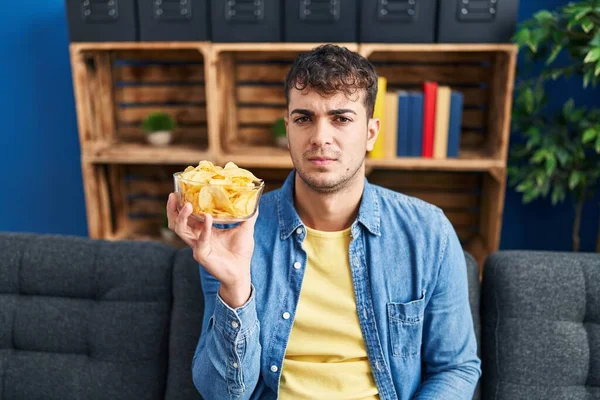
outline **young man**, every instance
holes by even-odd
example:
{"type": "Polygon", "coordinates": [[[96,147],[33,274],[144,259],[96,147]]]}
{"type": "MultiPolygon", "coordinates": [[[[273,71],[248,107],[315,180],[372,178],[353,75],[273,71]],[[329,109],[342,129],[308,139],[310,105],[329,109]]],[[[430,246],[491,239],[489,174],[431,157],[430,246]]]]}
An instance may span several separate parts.
{"type": "Polygon", "coordinates": [[[263,195],[257,216],[232,229],[216,229],[209,214],[201,225],[188,220],[192,208],[188,203],[178,214],[175,195],[171,193],[167,206],[169,225],[192,248],[198,261],[205,302],[204,324],[192,365],[195,386],[206,400],[241,399],[471,399],[481,372],[468,299],[465,258],[453,228],[440,209],[423,201],[370,184],[365,177],[365,155],[372,149],[379,130],[379,120],[372,117],[377,88],[377,75],[370,61],[346,49],[327,44],[299,56],[289,71],[285,86],[288,108],[286,120],[289,149],[295,168],[280,189],[263,195]]]}

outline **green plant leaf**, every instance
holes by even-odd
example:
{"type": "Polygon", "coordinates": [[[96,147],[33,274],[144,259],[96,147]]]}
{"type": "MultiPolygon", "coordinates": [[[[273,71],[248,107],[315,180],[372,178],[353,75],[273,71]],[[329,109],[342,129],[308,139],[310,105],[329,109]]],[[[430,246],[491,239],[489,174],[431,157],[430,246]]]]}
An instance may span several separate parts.
{"type": "Polygon", "coordinates": [[[600,135],[596,137],[595,147],[596,153],[600,154],[600,135]]]}
{"type": "Polygon", "coordinates": [[[600,60],[598,60],[596,64],[596,67],[594,72],[594,76],[596,77],[600,76],[600,60]]]}
{"type": "Polygon", "coordinates": [[[597,134],[595,129],[592,127],[584,131],[582,142],[583,140],[583,143],[586,143],[590,142],[595,139],[596,135],[597,134]]]}
{"type": "MultiPolygon", "coordinates": [[[[598,30],[591,41],[589,43],[590,46],[596,47],[600,47],[600,30],[598,30]]],[[[599,12],[600,14],[600,11],[598,11],[599,12]]]]}
{"type": "Polygon", "coordinates": [[[548,176],[551,176],[554,172],[556,168],[557,164],[557,160],[556,160],[555,156],[550,154],[546,159],[546,172],[548,176]]]}
{"type": "Polygon", "coordinates": [[[591,19],[587,18],[586,18],[582,20],[581,23],[582,28],[585,33],[588,33],[593,30],[595,25],[593,21],[591,19]]]}
{"type": "Polygon", "coordinates": [[[561,147],[562,148],[558,148],[556,152],[556,156],[561,166],[565,166],[568,162],[569,158],[569,153],[561,147]]]}
{"type": "Polygon", "coordinates": [[[525,28],[520,28],[514,36],[514,41],[521,47],[525,45],[529,42],[530,38],[530,33],[529,29],[525,28]]]}
{"type": "Polygon", "coordinates": [[[587,54],[583,62],[586,63],[594,62],[600,59],[600,47],[596,47],[596,48],[591,49],[587,54]]]}
{"type": "MultiPolygon", "coordinates": [[[[563,45],[556,45],[553,50],[547,61],[546,60],[546,65],[552,64],[558,55],[563,49],[563,45]]],[[[554,76],[553,79],[555,79],[554,76]]]]}
{"type": "Polygon", "coordinates": [[[583,176],[581,172],[579,171],[572,171],[569,178],[569,189],[572,190],[581,182],[583,176]]]}
{"type": "Polygon", "coordinates": [[[534,17],[538,22],[543,23],[545,22],[554,20],[554,16],[553,15],[550,11],[546,10],[542,10],[533,15],[535,16],[534,17]]]}
{"type": "Polygon", "coordinates": [[[554,185],[551,198],[553,206],[560,202],[564,201],[565,196],[565,192],[563,187],[560,185],[554,185]]]}
{"type": "Polygon", "coordinates": [[[571,98],[564,104],[563,109],[563,116],[568,120],[573,110],[574,106],[574,102],[573,98],[571,98]]]}
{"type": "Polygon", "coordinates": [[[594,75],[594,71],[591,69],[590,69],[584,74],[583,81],[583,87],[586,88],[587,88],[594,75]]]}

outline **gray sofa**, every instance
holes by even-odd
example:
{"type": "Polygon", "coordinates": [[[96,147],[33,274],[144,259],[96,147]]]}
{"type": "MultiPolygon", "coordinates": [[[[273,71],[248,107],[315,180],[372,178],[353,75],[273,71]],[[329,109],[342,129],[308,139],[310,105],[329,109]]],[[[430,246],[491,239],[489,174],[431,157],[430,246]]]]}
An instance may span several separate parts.
{"type": "MultiPolygon", "coordinates": [[[[189,249],[178,250],[162,244],[147,242],[110,242],[63,236],[0,233],[0,400],[38,400],[154,399],[185,400],[200,399],[191,380],[191,361],[202,325],[203,303],[197,267],[189,249]]],[[[471,256],[466,253],[471,306],[483,367],[483,376],[475,395],[476,399],[518,400],[523,399],[600,399],[600,255],[506,251],[494,254],[486,262],[482,288],[479,283],[477,265],[471,256]]]]}
{"type": "Polygon", "coordinates": [[[24,234],[0,234],[0,400],[149,400],[153,399],[184,400],[201,399],[192,383],[190,365],[202,325],[203,299],[198,283],[198,267],[188,250],[178,250],[158,243],[94,241],[82,238],[24,234]]]}

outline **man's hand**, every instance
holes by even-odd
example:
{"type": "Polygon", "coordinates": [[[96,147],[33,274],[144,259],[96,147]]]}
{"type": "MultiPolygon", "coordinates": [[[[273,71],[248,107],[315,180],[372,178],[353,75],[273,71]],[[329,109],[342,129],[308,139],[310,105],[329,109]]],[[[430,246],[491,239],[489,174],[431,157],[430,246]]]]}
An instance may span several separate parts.
{"type": "Polygon", "coordinates": [[[186,203],[182,209],[178,211],[178,199],[176,193],[170,193],[168,200],[167,207],[168,227],[173,231],[188,245],[193,249],[193,256],[206,270],[210,274],[221,283],[219,294],[225,303],[234,308],[242,306],[249,298],[251,294],[250,263],[254,249],[254,227],[258,214],[258,210],[252,218],[231,229],[218,229],[213,226],[213,217],[209,214],[205,214],[203,223],[191,218],[192,208],[191,203],[186,203]]]}

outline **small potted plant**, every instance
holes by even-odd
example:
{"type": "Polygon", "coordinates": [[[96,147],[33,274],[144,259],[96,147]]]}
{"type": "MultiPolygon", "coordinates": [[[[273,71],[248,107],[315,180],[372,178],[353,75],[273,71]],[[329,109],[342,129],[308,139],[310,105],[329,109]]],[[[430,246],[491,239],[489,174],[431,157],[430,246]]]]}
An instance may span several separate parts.
{"type": "Polygon", "coordinates": [[[176,127],[176,123],[173,117],[164,112],[153,112],[145,117],[142,124],[142,128],[145,133],[149,143],[156,146],[163,146],[168,145],[171,141],[173,132],[176,127]]]}
{"type": "Polygon", "coordinates": [[[287,149],[288,142],[287,138],[285,122],[283,118],[278,118],[272,126],[271,129],[273,135],[277,146],[282,148],[287,149]]]}

